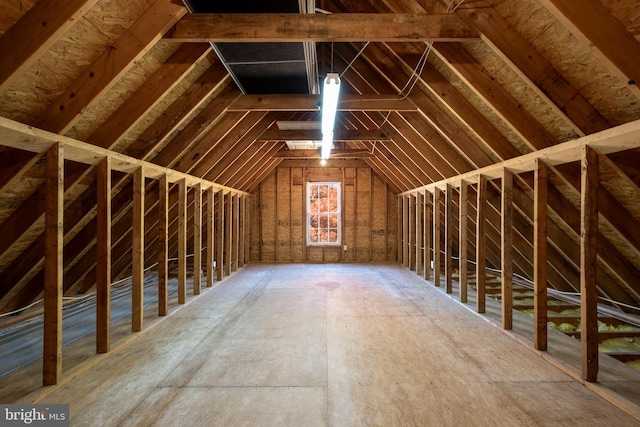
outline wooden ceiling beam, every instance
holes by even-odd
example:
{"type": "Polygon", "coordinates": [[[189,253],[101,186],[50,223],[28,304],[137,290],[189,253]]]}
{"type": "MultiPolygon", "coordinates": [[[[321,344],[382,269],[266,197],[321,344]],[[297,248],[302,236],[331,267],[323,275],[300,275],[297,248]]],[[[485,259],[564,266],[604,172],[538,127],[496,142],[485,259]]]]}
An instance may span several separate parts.
{"type": "MultiPolygon", "coordinates": [[[[317,167],[328,168],[368,168],[369,166],[364,160],[346,159],[328,159],[325,165],[317,165],[317,167]]],[[[287,160],[283,160],[278,166],[287,167],[308,167],[312,166],[308,160],[289,159],[287,160]]]]}
{"type": "MultiPolygon", "coordinates": [[[[267,129],[258,137],[257,141],[322,141],[322,135],[321,130],[287,130],[267,129]]],[[[333,138],[334,141],[390,141],[389,136],[383,131],[379,129],[375,130],[362,130],[334,129],[333,138]]]]}
{"type": "MultiPolygon", "coordinates": [[[[265,95],[242,95],[229,107],[229,111],[319,111],[322,99],[320,95],[296,95],[267,94],[265,95]]],[[[400,98],[396,94],[380,95],[368,95],[364,96],[349,94],[342,94],[339,99],[337,109],[339,111],[417,111],[416,106],[408,100],[400,98]]]]}
{"type": "Polygon", "coordinates": [[[580,40],[584,43],[605,66],[638,97],[640,96],[640,42],[597,0],[583,0],[579,2],[575,2],[556,0],[540,0],[540,3],[544,6],[580,40]]]}
{"type": "Polygon", "coordinates": [[[393,13],[362,14],[354,13],[324,14],[209,14],[200,13],[185,15],[164,37],[181,42],[339,42],[384,41],[392,42],[405,41],[470,41],[479,40],[479,35],[457,16],[450,14],[415,14],[393,13]]]}
{"type": "Polygon", "coordinates": [[[38,1],[12,26],[3,35],[0,39],[0,52],[4,52],[0,67],[0,94],[4,93],[13,83],[19,75],[27,70],[41,55],[47,51],[79,20],[96,4],[98,0],[70,0],[66,1],[38,1]]]}
{"type": "MultiPolygon", "coordinates": [[[[319,150],[289,149],[281,150],[275,154],[275,157],[290,159],[300,158],[315,159],[319,159],[321,158],[319,150]]],[[[370,150],[364,149],[332,149],[330,158],[361,158],[374,157],[370,150]]]]}

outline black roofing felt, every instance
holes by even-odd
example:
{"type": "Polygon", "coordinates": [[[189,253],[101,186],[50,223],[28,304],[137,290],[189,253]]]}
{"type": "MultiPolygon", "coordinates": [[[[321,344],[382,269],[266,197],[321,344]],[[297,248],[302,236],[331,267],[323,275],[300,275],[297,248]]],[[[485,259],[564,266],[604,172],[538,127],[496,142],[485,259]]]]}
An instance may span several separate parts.
{"type": "MultiPolygon", "coordinates": [[[[307,74],[305,64],[304,52],[302,43],[215,43],[214,47],[236,82],[246,94],[284,93],[299,94],[308,92],[307,74]]],[[[299,13],[298,0],[235,0],[231,1],[199,0],[186,0],[185,2],[191,11],[195,13],[299,13]]]]}

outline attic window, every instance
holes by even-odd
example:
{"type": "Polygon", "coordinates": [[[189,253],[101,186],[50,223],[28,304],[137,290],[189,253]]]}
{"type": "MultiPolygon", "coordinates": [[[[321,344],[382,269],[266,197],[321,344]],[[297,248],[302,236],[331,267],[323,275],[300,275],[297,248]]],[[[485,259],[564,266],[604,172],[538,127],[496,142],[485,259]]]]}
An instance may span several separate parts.
{"type": "Polygon", "coordinates": [[[341,211],[340,182],[307,182],[307,244],[321,246],[341,244],[341,211]]]}

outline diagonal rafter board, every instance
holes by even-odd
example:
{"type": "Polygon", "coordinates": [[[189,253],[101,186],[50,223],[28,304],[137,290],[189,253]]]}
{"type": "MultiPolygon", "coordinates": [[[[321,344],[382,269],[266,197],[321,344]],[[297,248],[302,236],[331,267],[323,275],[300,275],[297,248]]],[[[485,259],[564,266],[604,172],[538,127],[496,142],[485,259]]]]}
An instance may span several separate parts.
{"type": "Polygon", "coordinates": [[[562,75],[529,41],[512,29],[500,14],[491,7],[458,8],[456,14],[462,17],[468,24],[482,33],[482,40],[520,76],[528,82],[530,86],[561,117],[581,136],[603,130],[612,127],[607,119],[600,114],[579,91],[576,87],[566,80],[562,75]]]}
{"type": "MultiPolygon", "coordinates": [[[[241,95],[229,106],[228,111],[319,111],[320,105],[322,99],[320,95],[301,95],[293,94],[289,95],[273,94],[268,94],[264,95],[241,95]]],[[[396,94],[372,95],[361,95],[345,94],[339,98],[337,109],[339,111],[418,111],[417,107],[409,100],[401,98],[396,94]]]]}
{"type": "Polygon", "coordinates": [[[186,13],[186,9],[182,6],[173,3],[169,0],[159,0],[151,6],[139,20],[77,78],[40,116],[35,124],[37,127],[60,133],[64,133],[72,127],[80,114],[91,106],[131,68],[135,65],[135,61],[140,58],[157,43],[170,26],[186,13]]]}
{"type": "MultiPolygon", "coordinates": [[[[82,113],[95,104],[136,62],[150,50],[171,25],[186,13],[186,9],[167,0],[158,0],[139,20],[108,49],[98,58],[56,99],[47,107],[33,124],[39,128],[63,134],[73,126],[82,113]]],[[[6,190],[11,183],[16,181],[38,160],[38,156],[29,156],[25,153],[16,153],[3,151],[2,157],[13,156],[9,169],[0,174],[0,191],[6,190]]]]}
{"type": "Polygon", "coordinates": [[[544,6],[596,55],[605,66],[637,96],[640,96],[640,50],[640,42],[615,18],[611,15],[603,5],[596,0],[582,0],[578,2],[555,0],[540,0],[540,3],[544,6]]]}
{"type": "Polygon", "coordinates": [[[350,13],[328,14],[190,14],[185,16],[164,36],[174,41],[187,42],[307,42],[311,41],[320,42],[399,41],[479,41],[479,35],[457,16],[450,14],[416,14],[388,13],[368,14],[350,13]]]}
{"type": "Polygon", "coordinates": [[[50,0],[48,1],[39,1],[21,17],[19,21],[11,27],[7,31],[0,39],[0,52],[3,52],[3,59],[0,65],[0,94],[9,88],[18,76],[38,60],[38,58],[59,40],[69,28],[77,22],[96,4],[98,0],[50,0]]]}
{"type": "Polygon", "coordinates": [[[536,159],[541,159],[549,166],[559,165],[580,160],[583,147],[588,146],[593,149],[599,154],[604,155],[640,147],[640,119],[616,127],[540,150],[473,171],[410,190],[400,194],[408,194],[427,191],[432,192],[434,188],[444,189],[448,183],[454,186],[458,186],[461,179],[475,184],[478,180],[478,176],[483,176],[490,180],[500,178],[503,168],[507,169],[516,174],[534,171],[536,159]]]}
{"type": "Polygon", "coordinates": [[[207,181],[188,174],[131,157],[56,134],[42,130],[8,119],[0,117],[0,144],[5,146],[42,154],[57,143],[64,147],[65,159],[96,166],[105,158],[111,157],[112,170],[133,174],[138,168],[143,167],[146,177],[158,180],[165,174],[170,183],[175,183],[184,178],[188,186],[192,187],[200,183],[203,189],[212,188],[226,192],[247,194],[238,190],[207,181]]]}
{"type": "MultiPolygon", "coordinates": [[[[188,71],[194,67],[211,49],[208,45],[191,44],[192,49],[180,48],[143,83],[134,94],[121,105],[112,116],[103,123],[88,139],[93,145],[109,149],[113,148],[123,135],[132,127],[162,98],[162,94],[166,93],[180,81],[188,71]]],[[[0,255],[4,254],[7,249],[45,212],[41,202],[44,192],[44,186],[40,186],[34,193],[0,225],[0,232],[5,238],[0,244],[0,255]]],[[[69,165],[65,182],[65,191],[68,195],[75,186],[85,178],[93,169],[84,165],[69,165]]],[[[38,154],[24,153],[35,160],[26,163],[25,168],[18,175],[26,172],[32,162],[40,158],[38,154]]]]}

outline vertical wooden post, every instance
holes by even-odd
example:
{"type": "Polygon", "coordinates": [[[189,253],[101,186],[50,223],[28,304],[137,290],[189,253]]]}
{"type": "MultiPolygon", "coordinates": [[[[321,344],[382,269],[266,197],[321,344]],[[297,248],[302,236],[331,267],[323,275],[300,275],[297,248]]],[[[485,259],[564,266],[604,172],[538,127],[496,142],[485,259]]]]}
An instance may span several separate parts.
{"type": "Polygon", "coordinates": [[[404,196],[398,196],[397,203],[398,208],[397,211],[397,259],[398,263],[404,264],[404,256],[403,233],[403,204],[404,196]]]}
{"type": "Polygon", "coordinates": [[[459,212],[459,288],[460,300],[463,304],[467,302],[468,292],[468,253],[468,197],[468,184],[465,180],[461,180],[460,185],[459,212]]]}
{"type": "Polygon", "coordinates": [[[97,256],[96,267],[96,353],[107,353],[110,349],[110,302],[111,280],[111,167],[111,157],[107,157],[99,163],[97,169],[97,180],[96,247],[97,256]]]}
{"type": "Polygon", "coordinates": [[[430,280],[431,266],[431,198],[431,194],[425,190],[424,199],[424,224],[423,228],[424,236],[423,242],[424,242],[424,280],[430,280]]]}
{"type": "Polygon", "coordinates": [[[452,248],[453,244],[453,214],[452,210],[453,206],[453,188],[451,184],[446,184],[445,205],[445,279],[445,290],[447,294],[452,294],[453,257],[453,252],[452,248]]]}
{"type": "Polygon", "coordinates": [[[240,238],[239,229],[239,194],[234,194],[231,199],[232,203],[232,221],[231,226],[233,227],[232,238],[232,256],[231,271],[238,271],[239,255],[239,242],[240,238]]]}
{"type": "Polygon", "coordinates": [[[185,179],[181,179],[178,183],[178,190],[179,194],[178,199],[178,304],[186,304],[186,291],[187,269],[187,193],[187,188],[185,179]]]}
{"type": "Polygon", "coordinates": [[[224,190],[222,189],[217,192],[216,201],[217,205],[216,210],[215,226],[216,254],[216,270],[217,280],[219,281],[223,280],[224,249],[224,240],[225,236],[224,227],[224,190]]]}
{"type": "Polygon", "coordinates": [[[232,214],[233,204],[232,200],[233,196],[229,191],[225,198],[226,207],[225,212],[224,230],[225,242],[225,264],[224,262],[225,275],[230,276],[232,271],[231,267],[232,259],[232,229],[233,231],[232,222],[232,214]]]}
{"type": "Polygon", "coordinates": [[[207,227],[207,234],[206,239],[207,243],[206,258],[206,275],[207,279],[206,286],[212,288],[214,279],[213,274],[214,246],[214,213],[215,215],[214,206],[214,190],[212,186],[206,190],[207,198],[207,209],[206,213],[207,227]]]}
{"type": "MultiPolygon", "coordinates": [[[[243,267],[245,262],[244,253],[245,255],[244,246],[245,241],[244,236],[246,232],[246,226],[245,222],[246,216],[246,196],[239,196],[238,221],[239,222],[238,229],[239,229],[238,234],[238,268],[243,267]]],[[[293,249],[291,244],[292,240],[290,237],[290,253],[292,254],[293,249]]],[[[291,220],[290,222],[290,227],[289,236],[292,236],[291,229],[291,220]]],[[[289,209],[291,212],[291,203],[289,209]]],[[[290,219],[292,214],[289,214],[290,219]]],[[[293,260],[291,257],[291,261],[293,260]]]]}
{"type": "Polygon", "coordinates": [[[476,238],[476,279],[477,313],[484,313],[486,305],[485,297],[486,267],[486,249],[485,226],[485,214],[487,194],[487,182],[484,176],[478,175],[477,200],[476,238]]]}
{"type": "Polygon", "coordinates": [[[194,189],[194,215],[193,220],[194,224],[193,239],[194,256],[193,261],[193,291],[194,295],[199,295],[201,291],[202,263],[202,188],[201,183],[197,183],[194,189]]]}
{"type": "Polygon", "coordinates": [[[162,175],[159,180],[159,192],[158,215],[159,224],[158,229],[158,316],[166,316],[168,313],[168,260],[169,234],[168,217],[169,183],[166,175],[162,175]]]}
{"type": "Polygon", "coordinates": [[[141,167],[134,172],[133,181],[133,222],[132,231],[133,235],[132,244],[132,332],[141,331],[143,327],[144,311],[144,210],[145,188],[145,182],[144,169],[141,167]]]}
{"type": "Polygon", "coordinates": [[[581,311],[582,379],[590,382],[597,381],[599,365],[598,355],[597,294],[596,282],[597,260],[598,210],[598,198],[599,170],[598,155],[592,148],[584,146],[581,164],[581,228],[580,251],[580,277],[581,311]]]}
{"type": "Polygon", "coordinates": [[[423,275],[423,264],[424,258],[422,254],[423,246],[424,233],[423,232],[423,224],[424,196],[419,191],[416,196],[416,213],[415,217],[416,231],[416,249],[415,253],[416,265],[416,275],[423,275]]]}
{"type": "Polygon", "coordinates": [[[408,252],[409,246],[408,239],[409,233],[408,214],[409,200],[407,196],[402,196],[402,237],[403,235],[402,241],[403,253],[402,260],[404,268],[409,266],[409,259],[408,252]]]}
{"type": "Polygon", "coordinates": [[[409,226],[408,233],[408,247],[409,267],[410,271],[415,269],[416,259],[415,260],[416,254],[416,213],[415,215],[416,210],[415,203],[416,205],[416,200],[413,195],[408,195],[408,222],[409,226]]]}
{"type": "Polygon", "coordinates": [[[245,264],[250,263],[251,249],[250,245],[251,241],[251,199],[245,196],[245,215],[244,240],[244,254],[245,264]]]}
{"type": "Polygon", "coordinates": [[[502,310],[502,325],[505,330],[511,330],[513,326],[513,269],[512,254],[513,248],[512,244],[513,226],[513,174],[504,167],[502,171],[501,224],[501,288],[502,310]]]}
{"type": "Polygon", "coordinates": [[[547,165],[540,159],[536,159],[534,173],[534,212],[533,225],[534,229],[533,238],[534,253],[533,257],[534,271],[534,348],[541,351],[547,351],[547,235],[548,173],[547,165]]]}
{"type": "Polygon", "coordinates": [[[432,210],[433,212],[433,272],[434,276],[433,280],[435,286],[440,286],[440,267],[441,255],[440,251],[441,247],[440,242],[441,229],[440,218],[440,203],[442,191],[437,186],[434,190],[432,210]]]}
{"type": "Polygon", "coordinates": [[[64,176],[64,150],[61,144],[57,143],[46,152],[46,174],[45,183],[46,187],[45,236],[44,297],[44,337],[43,348],[43,385],[54,385],[60,381],[62,368],[62,308],[63,286],[63,258],[64,176]]]}

